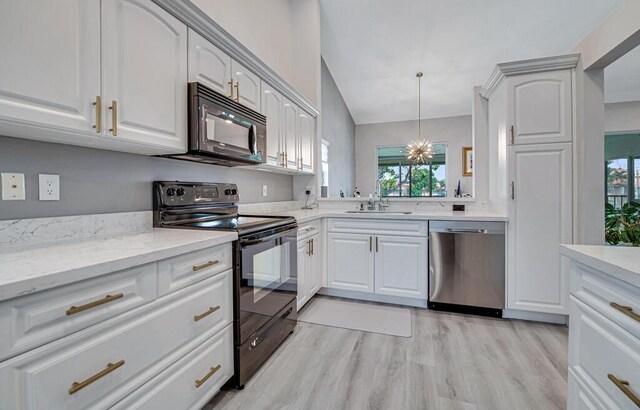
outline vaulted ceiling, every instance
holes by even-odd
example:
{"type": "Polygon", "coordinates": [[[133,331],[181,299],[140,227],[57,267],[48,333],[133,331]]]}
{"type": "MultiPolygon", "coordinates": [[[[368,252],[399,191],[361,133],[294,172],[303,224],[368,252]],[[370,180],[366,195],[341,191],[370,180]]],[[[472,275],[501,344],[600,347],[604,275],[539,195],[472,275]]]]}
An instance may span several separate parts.
{"type": "Polygon", "coordinates": [[[472,87],[484,83],[497,63],[569,53],[575,45],[601,23],[604,19],[622,0],[327,0],[321,0],[322,14],[322,55],[354,119],[357,124],[408,120],[417,118],[417,71],[425,72],[422,81],[422,117],[427,118],[471,114],[472,87]]]}

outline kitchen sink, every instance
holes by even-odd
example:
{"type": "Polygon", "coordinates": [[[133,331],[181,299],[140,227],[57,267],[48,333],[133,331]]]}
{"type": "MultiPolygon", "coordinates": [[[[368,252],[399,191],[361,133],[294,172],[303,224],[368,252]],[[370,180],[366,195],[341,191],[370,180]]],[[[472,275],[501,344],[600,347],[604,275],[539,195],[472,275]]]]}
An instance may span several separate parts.
{"type": "Polygon", "coordinates": [[[413,212],[411,211],[399,211],[377,210],[348,210],[350,211],[345,211],[346,213],[363,214],[410,214],[413,212]]]}

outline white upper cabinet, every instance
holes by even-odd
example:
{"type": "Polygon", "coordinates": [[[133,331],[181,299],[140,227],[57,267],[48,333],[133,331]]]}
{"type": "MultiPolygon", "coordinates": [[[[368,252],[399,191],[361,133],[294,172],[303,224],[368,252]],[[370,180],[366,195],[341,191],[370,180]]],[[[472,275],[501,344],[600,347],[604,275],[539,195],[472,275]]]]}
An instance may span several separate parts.
{"type": "Polygon", "coordinates": [[[282,109],[283,117],[283,136],[284,150],[287,168],[295,169],[299,169],[297,160],[299,143],[298,138],[298,126],[297,124],[298,108],[284,97],[282,109]]]}
{"type": "Polygon", "coordinates": [[[103,89],[104,103],[108,108],[106,116],[107,137],[139,144],[165,148],[170,152],[184,152],[187,148],[187,86],[187,27],[154,3],[143,0],[112,0],[102,2],[103,36],[103,89]]]}
{"type": "Polygon", "coordinates": [[[375,294],[427,299],[427,256],[428,252],[427,243],[427,238],[418,237],[390,236],[376,235],[375,240],[375,294]]]}
{"type": "Polygon", "coordinates": [[[572,142],[572,91],[571,70],[561,70],[511,76],[507,78],[507,104],[511,118],[510,124],[514,127],[508,132],[512,133],[512,141],[508,141],[515,145],[541,143],[572,142]]]}
{"type": "Polygon", "coordinates": [[[234,99],[244,105],[258,112],[261,112],[261,81],[259,77],[251,72],[236,61],[232,60],[231,65],[231,77],[233,81],[234,91],[234,99]]]}
{"type": "MultiPolygon", "coordinates": [[[[100,94],[100,0],[30,0],[26,1],[1,1],[0,7],[0,117],[3,121],[0,130],[6,135],[15,135],[7,132],[6,123],[46,126],[57,129],[90,135],[95,135],[96,108],[92,105],[100,94]]],[[[33,137],[29,131],[23,130],[25,135],[16,135],[33,137]]]]}
{"type": "Polygon", "coordinates": [[[212,89],[223,94],[228,95],[231,99],[231,57],[222,51],[193,30],[188,29],[188,76],[189,82],[199,82],[212,89]]]}
{"type": "Polygon", "coordinates": [[[264,82],[261,85],[262,92],[261,100],[262,114],[266,116],[267,126],[267,164],[278,166],[282,166],[284,146],[281,141],[283,132],[282,119],[282,111],[283,97],[274,89],[264,82]]]}
{"type": "Polygon", "coordinates": [[[572,244],[572,143],[514,146],[509,148],[509,175],[512,186],[509,214],[508,274],[508,308],[548,313],[567,314],[569,297],[567,269],[562,265],[566,262],[559,253],[559,244],[572,244]]]}
{"type": "Polygon", "coordinates": [[[301,111],[300,112],[298,118],[299,119],[298,123],[299,143],[300,148],[299,151],[299,169],[303,171],[312,172],[314,171],[313,165],[314,161],[315,127],[315,118],[301,111]]]}

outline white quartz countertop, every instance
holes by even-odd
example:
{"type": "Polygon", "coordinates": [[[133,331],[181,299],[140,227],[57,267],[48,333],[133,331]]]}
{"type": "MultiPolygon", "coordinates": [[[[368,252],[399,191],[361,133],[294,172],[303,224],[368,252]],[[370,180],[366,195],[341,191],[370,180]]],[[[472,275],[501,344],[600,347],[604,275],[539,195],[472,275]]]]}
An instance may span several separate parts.
{"type": "Polygon", "coordinates": [[[325,217],[338,218],[384,219],[387,220],[458,220],[481,221],[508,221],[508,217],[486,211],[468,211],[464,212],[442,211],[413,211],[409,214],[395,213],[349,213],[344,210],[324,209],[315,209],[313,210],[277,211],[266,213],[269,214],[295,217],[298,223],[304,223],[325,217]]]}
{"type": "Polygon", "coordinates": [[[174,229],[154,229],[145,231],[112,236],[76,239],[67,241],[19,246],[0,247],[0,301],[113,272],[189,252],[236,240],[238,235],[234,232],[202,231],[174,229]]]}
{"type": "Polygon", "coordinates": [[[608,246],[584,245],[561,245],[560,253],[576,261],[617,278],[640,288],[640,248],[636,247],[608,246]]]}

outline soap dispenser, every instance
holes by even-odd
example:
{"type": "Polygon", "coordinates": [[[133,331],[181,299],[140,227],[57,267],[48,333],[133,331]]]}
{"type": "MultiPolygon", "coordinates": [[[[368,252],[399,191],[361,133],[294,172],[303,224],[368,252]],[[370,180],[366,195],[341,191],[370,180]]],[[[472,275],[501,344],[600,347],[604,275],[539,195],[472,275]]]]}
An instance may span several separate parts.
{"type": "Polygon", "coordinates": [[[353,195],[354,197],[358,197],[359,198],[361,196],[360,191],[359,191],[357,186],[356,185],[353,195]]]}

